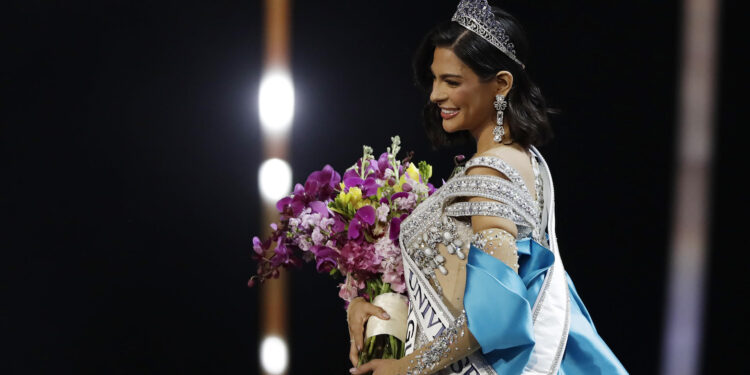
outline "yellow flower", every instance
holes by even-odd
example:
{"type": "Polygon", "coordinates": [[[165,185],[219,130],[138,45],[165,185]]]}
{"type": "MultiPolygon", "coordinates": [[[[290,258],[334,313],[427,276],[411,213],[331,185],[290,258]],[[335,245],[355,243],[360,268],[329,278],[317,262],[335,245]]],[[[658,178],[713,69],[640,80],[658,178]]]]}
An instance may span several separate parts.
{"type": "Polygon", "coordinates": [[[406,169],[406,173],[413,181],[418,182],[420,181],[418,168],[415,165],[415,163],[410,163],[409,167],[406,169]]]}
{"type": "Polygon", "coordinates": [[[350,204],[354,207],[356,207],[358,203],[362,200],[362,192],[359,188],[355,187],[351,187],[348,192],[344,193],[343,191],[339,194],[339,198],[342,204],[345,205],[350,204]]]}
{"type": "Polygon", "coordinates": [[[362,198],[362,192],[360,188],[356,187],[351,187],[348,193],[347,193],[350,197],[352,203],[357,202],[359,202],[362,198]]]}

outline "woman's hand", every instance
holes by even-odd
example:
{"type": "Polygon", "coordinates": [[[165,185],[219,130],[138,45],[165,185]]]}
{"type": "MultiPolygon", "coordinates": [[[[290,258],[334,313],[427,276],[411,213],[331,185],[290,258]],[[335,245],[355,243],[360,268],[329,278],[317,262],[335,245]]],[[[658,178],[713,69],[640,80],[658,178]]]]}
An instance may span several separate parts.
{"type": "Polygon", "coordinates": [[[357,366],[359,359],[359,351],[362,350],[364,338],[364,325],[370,317],[374,315],[381,319],[388,320],[390,317],[385,310],[366,301],[361,297],[357,297],[350,302],[347,312],[347,317],[351,342],[350,349],[350,359],[353,366],[357,366]]]}
{"type": "Polygon", "coordinates": [[[361,366],[350,369],[350,373],[355,375],[366,374],[371,371],[373,375],[391,375],[401,373],[399,369],[400,365],[399,360],[391,359],[374,359],[369,362],[364,364],[361,366]]]}

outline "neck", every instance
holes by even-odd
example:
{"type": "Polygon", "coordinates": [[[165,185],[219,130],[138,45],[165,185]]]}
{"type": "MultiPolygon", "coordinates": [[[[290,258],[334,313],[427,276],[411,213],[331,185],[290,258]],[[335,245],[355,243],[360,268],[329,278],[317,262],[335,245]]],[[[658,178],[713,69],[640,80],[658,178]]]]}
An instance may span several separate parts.
{"type": "MultiPolygon", "coordinates": [[[[472,131],[472,135],[477,142],[476,153],[479,154],[483,153],[491,149],[499,146],[500,144],[494,141],[494,136],[493,131],[495,127],[495,123],[494,122],[480,127],[472,131]]],[[[503,126],[506,134],[503,137],[502,143],[507,143],[510,139],[510,135],[509,128],[504,121],[503,126]]]]}

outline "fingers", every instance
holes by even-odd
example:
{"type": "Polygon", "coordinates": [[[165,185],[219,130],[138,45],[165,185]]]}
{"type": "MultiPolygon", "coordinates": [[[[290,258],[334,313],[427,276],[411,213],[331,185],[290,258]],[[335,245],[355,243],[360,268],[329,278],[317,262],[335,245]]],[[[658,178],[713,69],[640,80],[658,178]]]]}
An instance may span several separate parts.
{"type": "Polygon", "coordinates": [[[377,316],[379,318],[386,320],[390,319],[390,317],[386,311],[380,307],[377,306],[373,304],[369,304],[366,309],[366,312],[371,315],[377,316]]]}
{"type": "Polygon", "coordinates": [[[357,326],[357,324],[351,325],[350,323],[349,327],[350,343],[350,351],[349,356],[353,366],[357,365],[359,361],[359,353],[362,346],[357,343],[355,337],[358,335],[352,329],[357,326]]]}
{"type": "Polygon", "coordinates": [[[377,366],[381,360],[377,359],[375,359],[368,362],[359,367],[355,367],[351,369],[350,368],[350,373],[355,375],[364,374],[374,370],[377,366]]]}
{"type": "Polygon", "coordinates": [[[364,327],[365,323],[369,318],[371,316],[375,316],[381,319],[386,320],[390,319],[390,317],[384,309],[369,303],[368,303],[363,307],[364,315],[355,314],[350,324],[350,335],[355,341],[357,349],[361,351],[364,344],[364,327]]]}
{"type": "Polygon", "coordinates": [[[356,349],[359,351],[363,348],[363,340],[364,320],[357,319],[351,327],[351,337],[356,345],[356,349]]]}
{"type": "Polygon", "coordinates": [[[355,341],[351,341],[350,349],[350,353],[349,354],[352,365],[356,367],[358,363],[359,359],[359,352],[357,349],[355,341]]]}

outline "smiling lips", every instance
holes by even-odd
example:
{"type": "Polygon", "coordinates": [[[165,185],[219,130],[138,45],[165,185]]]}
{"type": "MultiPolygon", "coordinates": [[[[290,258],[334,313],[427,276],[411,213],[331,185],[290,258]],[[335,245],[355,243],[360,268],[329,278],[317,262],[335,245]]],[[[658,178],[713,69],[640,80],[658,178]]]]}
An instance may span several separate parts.
{"type": "Polygon", "coordinates": [[[442,118],[446,120],[454,117],[458,114],[459,110],[455,109],[441,108],[441,110],[440,114],[442,118]]]}

